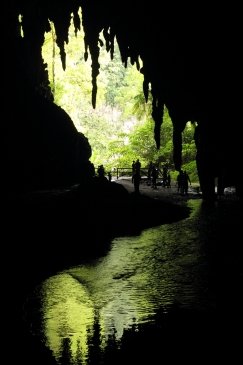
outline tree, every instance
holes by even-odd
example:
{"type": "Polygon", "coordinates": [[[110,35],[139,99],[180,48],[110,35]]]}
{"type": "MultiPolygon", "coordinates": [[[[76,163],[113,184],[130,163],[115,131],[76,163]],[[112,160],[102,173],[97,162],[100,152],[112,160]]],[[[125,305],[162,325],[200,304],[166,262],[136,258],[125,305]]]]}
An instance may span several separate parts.
{"type": "MultiPolygon", "coordinates": [[[[48,64],[48,68],[52,83],[52,88],[56,103],[66,110],[71,117],[77,129],[87,137],[92,148],[91,162],[96,166],[102,164],[110,170],[114,167],[130,167],[133,160],[139,158],[143,166],[147,166],[150,161],[161,163],[168,163],[173,169],[172,124],[167,110],[165,107],[164,118],[161,130],[161,148],[157,150],[154,139],[154,122],[151,117],[152,101],[150,92],[147,104],[142,91],[143,76],[136,67],[129,64],[125,68],[121,61],[117,44],[115,42],[114,57],[110,61],[110,56],[102,46],[100,46],[100,59],[101,65],[99,75],[97,79],[98,88],[96,108],[92,108],[91,99],[92,92],[91,71],[91,60],[84,61],[84,47],[80,49],[84,35],[82,31],[75,35],[74,28],[69,35],[69,42],[66,46],[67,60],[67,69],[63,71],[60,56],[53,47],[55,34],[52,26],[52,32],[46,35],[45,44],[43,48],[43,56],[48,64]]],[[[189,123],[183,134],[183,161],[187,164],[195,159],[195,145],[193,141],[193,129],[189,123]]]]}

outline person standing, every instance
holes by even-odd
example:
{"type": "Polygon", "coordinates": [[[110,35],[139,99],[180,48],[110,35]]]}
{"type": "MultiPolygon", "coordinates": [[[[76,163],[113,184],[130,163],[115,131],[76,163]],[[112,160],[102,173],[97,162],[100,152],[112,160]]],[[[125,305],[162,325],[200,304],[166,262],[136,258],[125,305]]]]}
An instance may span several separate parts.
{"type": "Polygon", "coordinates": [[[140,174],[141,168],[141,164],[139,160],[140,159],[137,159],[134,165],[134,169],[135,168],[133,177],[134,189],[135,193],[137,194],[139,193],[139,189],[141,180],[141,172],[140,174]]]}
{"type": "Polygon", "coordinates": [[[133,177],[134,191],[137,194],[139,194],[140,190],[139,192],[140,183],[141,179],[140,170],[136,170],[133,177]]]}
{"type": "Polygon", "coordinates": [[[158,170],[155,165],[153,165],[151,174],[152,180],[152,186],[151,186],[153,189],[157,189],[157,182],[158,174],[158,170]]]}
{"type": "Polygon", "coordinates": [[[132,184],[134,182],[135,168],[135,162],[133,159],[132,166],[132,184]]]}
{"type": "Polygon", "coordinates": [[[151,160],[148,167],[148,172],[147,176],[148,180],[147,181],[147,185],[149,185],[150,187],[151,183],[151,179],[153,167],[153,164],[151,160]]]}
{"type": "Polygon", "coordinates": [[[183,182],[184,178],[183,174],[184,175],[182,170],[180,170],[178,175],[177,178],[177,190],[179,194],[180,192],[182,196],[183,194],[183,182]]]}
{"type": "Polygon", "coordinates": [[[135,163],[135,171],[137,172],[138,171],[140,175],[141,166],[141,163],[139,159],[137,159],[135,163]]]}
{"type": "Polygon", "coordinates": [[[186,169],[183,173],[183,194],[188,195],[188,184],[189,182],[191,186],[191,182],[188,174],[186,171],[186,169]]]}

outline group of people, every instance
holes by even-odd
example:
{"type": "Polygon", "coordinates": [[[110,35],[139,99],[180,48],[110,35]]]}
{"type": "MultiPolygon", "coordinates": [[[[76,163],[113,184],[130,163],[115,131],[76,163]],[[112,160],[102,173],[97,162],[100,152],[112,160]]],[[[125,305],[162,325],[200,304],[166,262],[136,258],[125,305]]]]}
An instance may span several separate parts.
{"type": "MultiPolygon", "coordinates": [[[[159,176],[159,172],[162,176],[162,183],[163,187],[171,187],[171,177],[169,173],[168,166],[166,165],[163,166],[162,171],[151,161],[149,164],[147,178],[148,178],[147,183],[149,186],[150,184],[153,189],[157,189],[157,180],[159,176]]],[[[132,165],[132,182],[134,185],[134,189],[135,193],[139,193],[139,187],[141,180],[141,163],[139,159],[135,160],[137,161],[133,160],[132,165]]]]}
{"type": "Polygon", "coordinates": [[[153,189],[157,189],[157,180],[159,176],[159,173],[162,177],[162,186],[165,187],[171,187],[171,178],[168,167],[166,164],[162,167],[162,171],[152,162],[150,162],[148,169],[148,179],[147,183],[149,186],[150,184],[153,189]]]}
{"type": "MultiPolygon", "coordinates": [[[[162,167],[162,171],[152,162],[150,162],[148,168],[148,177],[147,184],[150,185],[153,189],[157,189],[157,180],[159,176],[159,172],[162,176],[162,187],[171,187],[171,178],[168,167],[166,164],[162,167]]],[[[178,192],[182,195],[188,195],[188,190],[189,184],[191,185],[190,178],[186,170],[180,170],[180,171],[177,177],[177,188],[178,192]]],[[[135,193],[139,193],[139,188],[141,180],[141,163],[138,158],[135,162],[135,159],[132,164],[132,181],[134,185],[134,189],[135,193]]]]}
{"type": "MultiPolygon", "coordinates": [[[[159,172],[162,176],[162,187],[171,187],[171,178],[167,164],[162,167],[162,171],[152,162],[150,162],[148,168],[148,173],[147,178],[148,176],[147,184],[150,185],[153,189],[157,189],[157,180],[159,176],[159,172]]],[[[186,170],[180,170],[177,179],[177,191],[182,195],[188,195],[188,188],[191,183],[189,176],[186,170]]],[[[134,192],[139,194],[139,190],[141,179],[141,163],[139,159],[132,161],[132,182],[134,185],[134,192]]],[[[105,170],[103,165],[99,165],[97,171],[98,177],[106,180],[105,174],[105,170]]],[[[110,172],[108,172],[108,179],[110,182],[112,177],[110,172]]]]}

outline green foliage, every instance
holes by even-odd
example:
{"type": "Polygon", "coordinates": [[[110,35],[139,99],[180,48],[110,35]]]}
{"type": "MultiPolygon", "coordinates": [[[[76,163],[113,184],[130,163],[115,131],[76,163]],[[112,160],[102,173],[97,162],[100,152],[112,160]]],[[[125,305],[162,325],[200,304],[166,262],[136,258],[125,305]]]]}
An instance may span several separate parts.
{"type": "Polygon", "coordinates": [[[183,143],[183,151],[182,149],[183,157],[183,162],[186,163],[187,163],[195,159],[196,155],[196,148],[194,138],[194,133],[195,129],[194,125],[190,122],[188,122],[183,133],[182,139],[183,143]]]}
{"type": "MultiPolygon", "coordinates": [[[[65,72],[62,68],[59,50],[53,41],[55,37],[52,27],[52,33],[47,33],[43,50],[43,57],[48,65],[49,76],[56,103],[62,107],[69,114],[77,129],[87,137],[92,148],[91,162],[96,166],[103,164],[107,172],[117,167],[131,167],[132,161],[139,158],[143,167],[148,166],[150,161],[161,164],[168,163],[171,170],[173,170],[172,122],[165,107],[164,118],[161,130],[161,148],[157,150],[154,139],[154,122],[151,117],[152,104],[150,93],[147,104],[142,91],[143,76],[134,66],[128,65],[126,69],[121,61],[118,47],[115,43],[115,51],[113,61],[103,47],[100,48],[100,73],[97,79],[98,87],[96,109],[93,109],[91,102],[92,87],[91,76],[91,59],[84,61],[84,32],[80,32],[75,36],[74,31],[69,33],[69,43],[65,46],[67,57],[66,61],[67,65],[65,72]]],[[[192,124],[188,123],[183,134],[183,163],[192,180],[197,179],[197,175],[195,161],[196,147],[193,139],[194,129],[192,124]]]]}

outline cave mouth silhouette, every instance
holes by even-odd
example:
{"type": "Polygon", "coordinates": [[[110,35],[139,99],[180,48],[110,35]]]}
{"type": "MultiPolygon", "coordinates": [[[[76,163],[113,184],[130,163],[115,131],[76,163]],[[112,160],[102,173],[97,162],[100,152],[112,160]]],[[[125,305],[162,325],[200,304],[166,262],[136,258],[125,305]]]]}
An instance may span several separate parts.
{"type": "MultiPolygon", "coordinates": [[[[69,30],[69,43],[65,46],[67,57],[67,67],[63,71],[57,45],[55,43],[55,29],[53,24],[51,24],[51,31],[45,34],[45,40],[42,49],[42,56],[47,66],[50,81],[55,103],[65,110],[71,118],[77,130],[82,133],[87,137],[92,150],[92,154],[90,159],[96,169],[99,165],[104,164],[106,172],[114,170],[117,165],[117,159],[114,155],[110,157],[112,153],[109,149],[110,142],[115,143],[122,139],[124,144],[127,144],[127,137],[121,137],[121,133],[127,135],[136,125],[143,124],[145,118],[138,118],[134,112],[136,101],[139,97],[141,108],[146,108],[142,92],[143,75],[137,70],[135,65],[128,64],[126,69],[122,63],[118,46],[116,39],[114,41],[114,55],[112,61],[109,53],[105,50],[105,39],[101,33],[100,38],[103,44],[100,48],[100,72],[97,80],[98,86],[96,107],[94,109],[91,103],[92,84],[91,79],[91,57],[84,61],[84,34],[83,27],[76,35],[74,30],[73,17],[71,23],[69,30]]],[[[151,139],[153,138],[152,123],[151,124],[151,139]]],[[[129,163],[122,166],[131,166],[129,163]]]]}
{"type": "MultiPolygon", "coordinates": [[[[36,364],[51,364],[50,353],[46,354],[37,339],[31,336],[23,323],[23,299],[33,284],[45,270],[48,258],[43,247],[43,261],[39,255],[38,246],[44,241],[46,245],[62,243],[58,224],[52,225],[51,209],[43,209],[38,217],[39,231],[31,223],[37,223],[30,204],[27,212],[32,221],[25,220],[20,205],[12,203],[13,194],[20,199],[23,192],[68,187],[78,180],[84,185],[92,181],[91,148],[85,136],[78,133],[68,115],[59,107],[53,104],[48,78],[41,55],[41,48],[49,18],[53,21],[57,30],[57,43],[61,52],[61,58],[65,67],[65,43],[68,39],[69,15],[73,12],[77,31],[79,27],[78,7],[82,6],[84,27],[86,36],[87,54],[92,54],[92,66],[93,104],[95,103],[98,56],[99,32],[105,30],[108,51],[113,53],[113,38],[117,37],[124,65],[130,60],[136,64],[138,55],[141,56],[145,98],[151,84],[154,103],[153,117],[155,121],[157,142],[164,105],[168,107],[175,130],[174,137],[175,167],[180,168],[180,135],[186,120],[196,120],[199,127],[196,135],[198,154],[197,159],[200,181],[205,200],[215,200],[214,177],[222,176],[224,185],[236,186],[238,195],[242,198],[241,168],[242,164],[240,118],[229,115],[231,111],[228,105],[218,106],[215,101],[216,96],[222,95],[221,87],[215,80],[215,70],[219,68],[215,63],[218,42],[224,41],[224,36],[213,24],[216,18],[207,6],[201,8],[188,6],[183,2],[175,7],[174,3],[162,1],[158,12],[158,1],[146,1],[146,6],[137,1],[90,0],[71,0],[33,1],[20,0],[7,2],[2,15],[4,26],[3,48],[5,52],[3,59],[2,73],[4,81],[2,111],[4,159],[2,166],[3,198],[8,197],[7,208],[3,204],[4,220],[3,269],[2,291],[3,295],[4,351],[15,363],[36,364]],[[42,230],[43,218],[53,229],[51,237],[42,230]],[[20,35],[19,22],[20,13],[25,38],[20,35]],[[28,235],[28,240],[19,240],[23,233],[28,235]],[[21,225],[15,224],[20,216],[21,225]],[[56,231],[61,239],[56,241],[56,231]]],[[[228,201],[214,203],[223,209],[218,209],[217,213],[223,220],[219,227],[219,235],[208,243],[208,250],[217,248],[219,255],[219,299],[220,319],[218,330],[223,357],[231,358],[236,354],[239,359],[240,339],[235,329],[242,321],[242,270],[241,219],[242,205],[228,201]]],[[[216,259],[211,267],[216,277],[216,259]]],[[[205,209],[215,209],[215,204],[208,204],[205,209]]],[[[50,264],[55,264],[55,251],[50,264]]],[[[68,261],[67,254],[60,264],[68,261]]],[[[222,73],[223,83],[225,74],[227,70],[222,73]]],[[[235,114],[235,103],[232,108],[235,114]]]]}
{"type": "Polygon", "coordinates": [[[143,90],[147,100],[150,84],[153,101],[154,137],[158,148],[160,144],[160,130],[163,119],[164,105],[168,108],[174,129],[173,139],[175,168],[179,170],[181,165],[181,134],[188,120],[197,122],[198,126],[196,135],[198,172],[204,199],[215,199],[214,179],[218,176],[222,186],[235,186],[238,196],[242,195],[242,182],[239,171],[240,161],[240,134],[236,128],[226,128],[227,124],[218,114],[214,100],[216,95],[220,95],[219,85],[214,82],[215,28],[213,15],[206,6],[199,10],[184,3],[176,6],[163,2],[159,13],[156,4],[152,1],[143,6],[136,1],[131,3],[124,0],[115,7],[110,0],[89,2],[78,0],[47,3],[43,1],[31,4],[23,0],[8,4],[4,16],[8,55],[4,61],[5,65],[4,69],[9,70],[8,79],[4,87],[4,108],[8,117],[5,136],[7,154],[5,180],[6,187],[16,185],[36,188],[71,183],[75,180],[89,178],[91,167],[89,161],[91,152],[89,144],[85,136],[78,134],[68,116],[52,103],[48,77],[41,54],[45,31],[49,31],[49,20],[53,22],[57,35],[56,40],[64,70],[66,66],[65,46],[68,41],[68,32],[72,14],[74,21],[75,31],[79,32],[81,20],[85,34],[85,60],[89,55],[92,60],[91,72],[92,78],[92,103],[95,108],[97,89],[97,78],[99,71],[99,34],[103,32],[106,49],[113,57],[114,47],[114,38],[116,37],[124,66],[129,62],[136,65],[144,77],[143,90]],[[82,11],[82,20],[78,13],[81,5],[82,11]],[[24,36],[21,35],[20,21],[24,36]],[[82,172],[76,166],[82,166],[82,172]],[[208,24],[205,29],[205,18],[208,24]]]}

